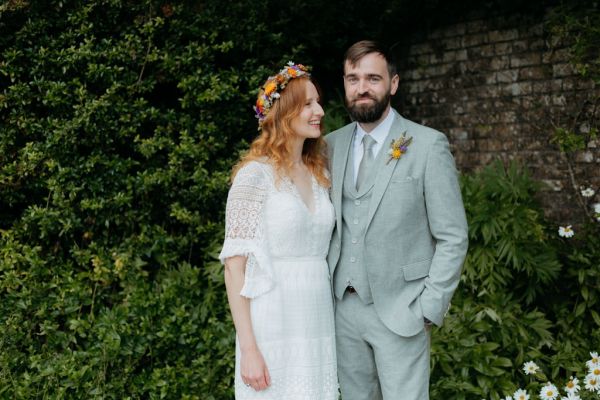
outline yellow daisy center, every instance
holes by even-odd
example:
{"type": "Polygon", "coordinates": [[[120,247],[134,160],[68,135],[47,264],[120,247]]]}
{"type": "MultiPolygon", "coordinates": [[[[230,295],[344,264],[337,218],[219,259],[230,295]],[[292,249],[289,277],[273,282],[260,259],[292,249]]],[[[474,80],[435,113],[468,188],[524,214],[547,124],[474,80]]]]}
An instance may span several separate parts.
{"type": "Polygon", "coordinates": [[[394,158],[398,158],[402,155],[402,151],[399,149],[397,148],[393,150],[392,155],[394,158]]]}
{"type": "Polygon", "coordinates": [[[600,369],[597,368],[593,370],[593,374],[596,375],[600,375],[600,369]]]}

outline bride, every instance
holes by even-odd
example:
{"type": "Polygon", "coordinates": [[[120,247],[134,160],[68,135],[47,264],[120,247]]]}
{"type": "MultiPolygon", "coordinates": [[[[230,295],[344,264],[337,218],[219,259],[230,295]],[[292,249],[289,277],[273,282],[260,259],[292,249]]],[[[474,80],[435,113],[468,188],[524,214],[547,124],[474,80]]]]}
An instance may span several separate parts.
{"type": "Polygon", "coordinates": [[[332,400],[338,398],[333,309],[329,272],[325,258],[334,220],[334,211],[328,197],[329,180],[320,125],[324,113],[320,103],[319,93],[306,67],[291,62],[278,73],[267,80],[259,93],[255,108],[261,132],[251,145],[249,152],[234,169],[232,186],[227,199],[225,240],[220,258],[225,265],[225,281],[236,334],[235,399],[308,400],[332,400]]]}

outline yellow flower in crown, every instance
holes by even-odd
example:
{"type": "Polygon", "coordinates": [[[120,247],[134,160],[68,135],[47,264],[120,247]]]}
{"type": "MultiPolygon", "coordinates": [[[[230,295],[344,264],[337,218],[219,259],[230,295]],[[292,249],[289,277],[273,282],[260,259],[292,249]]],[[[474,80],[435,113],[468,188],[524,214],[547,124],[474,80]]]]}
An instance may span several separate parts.
{"type": "Polygon", "coordinates": [[[310,68],[300,64],[294,64],[291,60],[278,74],[269,77],[259,92],[255,106],[253,107],[255,111],[256,117],[259,121],[258,131],[262,128],[262,124],[276,99],[280,98],[280,93],[291,79],[303,76],[310,76],[309,70],[310,68]]]}
{"type": "Polygon", "coordinates": [[[269,81],[264,87],[265,94],[268,96],[274,92],[276,89],[277,91],[277,83],[272,81],[269,81]]]}

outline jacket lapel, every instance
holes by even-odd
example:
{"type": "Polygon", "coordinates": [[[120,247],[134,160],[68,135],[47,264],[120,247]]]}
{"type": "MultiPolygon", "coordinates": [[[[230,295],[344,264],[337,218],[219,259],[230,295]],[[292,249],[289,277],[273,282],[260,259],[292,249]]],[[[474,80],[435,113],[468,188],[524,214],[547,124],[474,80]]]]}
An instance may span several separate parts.
{"type": "Polygon", "coordinates": [[[394,112],[394,121],[387,137],[380,151],[386,152],[376,165],[379,170],[377,174],[375,183],[373,187],[372,197],[370,201],[369,210],[366,227],[367,230],[388,185],[399,159],[393,159],[388,162],[390,158],[387,153],[390,148],[392,140],[399,138],[406,130],[406,125],[403,118],[396,112],[392,108],[391,112],[394,112]]]}
{"type": "Polygon", "coordinates": [[[351,123],[346,127],[344,131],[339,134],[339,138],[334,149],[332,171],[332,200],[336,214],[336,221],[338,230],[341,229],[342,219],[342,195],[343,185],[347,161],[349,154],[350,146],[356,126],[356,123],[351,123]]]}

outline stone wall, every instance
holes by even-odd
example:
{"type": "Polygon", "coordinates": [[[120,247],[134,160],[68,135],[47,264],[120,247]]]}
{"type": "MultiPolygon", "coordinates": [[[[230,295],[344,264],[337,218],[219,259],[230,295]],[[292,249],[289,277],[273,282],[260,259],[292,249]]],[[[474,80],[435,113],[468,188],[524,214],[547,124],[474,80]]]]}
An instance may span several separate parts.
{"type": "MultiPolygon", "coordinates": [[[[581,78],[569,63],[571,54],[564,45],[557,44],[554,39],[546,30],[543,16],[537,17],[513,15],[471,19],[435,30],[405,46],[399,72],[401,79],[399,93],[394,100],[395,104],[407,118],[442,131],[448,135],[459,169],[464,172],[478,169],[497,159],[505,161],[516,159],[528,167],[535,178],[547,184],[540,197],[550,218],[558,224],[567,224],[582,220],[583,213],[576,205],[575,193],[565,158],[550,140],[556,126],[576,127],[584,131],[598,125],[598,116],[590,118],[594,111],[589,101],[600,94],[599,88],[592,82],[581,78]]],[[[600,139],[589,143],[587,150],[575,155],[573,164],[575,177],[578,184],[600,189],[600,139]]],[[[592,201],[600,201],[598,193],[592,201]]]]}

